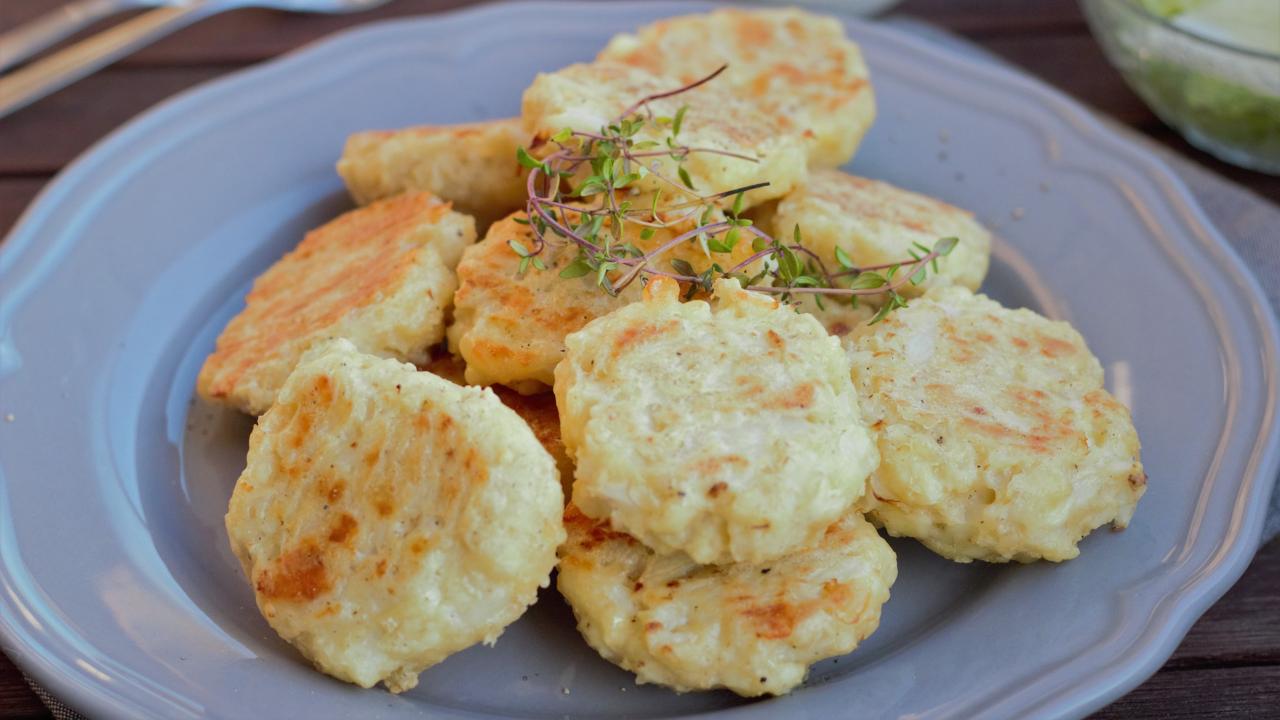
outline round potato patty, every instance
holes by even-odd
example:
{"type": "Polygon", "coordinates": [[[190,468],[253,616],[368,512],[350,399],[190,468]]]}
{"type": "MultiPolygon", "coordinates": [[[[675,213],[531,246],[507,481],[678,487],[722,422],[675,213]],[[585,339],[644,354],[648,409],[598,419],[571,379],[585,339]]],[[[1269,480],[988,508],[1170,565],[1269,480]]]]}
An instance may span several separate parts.
{"type": "Polygon", "coordinates": [[[614,527],[631,534],[661,553],[685,552],[700,563],[767,560],[817,542],[823,531],[861,496],[878,456],[860,415],[846,355],[814,318],[797,312],[764,295],[743,290],[735,279],[717,281],[712,302],[679,300],[679,287],[670,279],[658,278],[647,285],[644,301],[613,312],[566,338],[567,354],[554,373],[563,442],[576,463],[573,502],[589,517],[610,519],[614,527]]]}
{"type": "MultiPolygon", "coordinates": [[[[819,255],[829,271],[841,270],[835,251],[842,250],[854,264],[863,267],[910,260],[913,252],[918,256],[923,254],[920,246],[931,249],[940,238],[955,237],[959,242],[947,256],[940,258],[919,285],[908,283],[899,290],[903,295],[917,296],[934,287],[956,284],[976,291],[985,277],[989,263],[992,241],[990,234],[969,212],[938,200],[879,181],[858,177],[834,170],[813,172],[804,184],[783,199],[768,219],[775,237],[790,238],[798,225],[801,230],[803,245],[819,255]]],[[[875,305],[876,297],[866,298],[875,305]]]]}
{"type": "Polygon", "coordinates": [[[547,585],[564,532],[561,519],[563,499],[554,462],[525,423],[489,391],[464,387],[398,362],[363,354],[341,339],[315,348],[302,360],[251,435],[247,466],[235,487],[225,521],[231,544],[253,586],[258,606],[271,627],[325,673],[368,688],[381,681],[394,693],[415,687],[420,671],[473,644],[492,641],[534,601],[538,588],[547,585]]]}
{"type": "Polygon", "coordinates": [[[1074,328],[1024,309],[1010,310],[981,295],[956,287],[936,290],[889,315],[882,323],[857,328],[850,355],[865,417],[876,436],[881,458],[864,502],[872,518],[893,535],[917,538],[936,553],[957,561],[1060,561],[1078,556],[1077,542],[1100,525],[1126,526],[1146,485],[1137,436],[1128,411],[1103,388],[1103,370],[1074,328]]]}
{"type": "Polygon", "coordinates": [[[445,318],[458,283],[454,271],[465,248],[475,240],[474,221],[429,193],[407,193],[353,210],[308,233],[302,242],[259,276],[247,296],[245,308],[227,324],[198,375],[197,390],[202,397],[257,415],[266,411],[300,357],[313,345],[335,337],[348,339],[365,352],[406,361],[425,361],[430,347],[444,338],[445,318]]]}
{"type": "Polygon", "coordinates": [[[557,587],[573,609],[583,636],[604,658],[635,673],[640,683],[658,683],[682,691],[723,687],[745,696],[786,693],[802,681],[811,662],[848,653],[878,627],[881,609],[898,572],[893,550],[859,514],[852,512],[827,528],[816,546],[762,563],[699,565],[683,554],[659,555],[628,535],[613,530],[607,521],[592,521],[571,505],[564,516],[569,538],[562,548],[557,587]]]}
{"type": "MultiPolygon", "coordinates": [[[[717,79],[677,95],[653,101],[647,105],[655,119],[647,122],[630,139],[636,143],[654,142],[664,148],[674,126],[657,122],[656,117],[674,117],[685,107],[677,140],[680,145],[715,152],[693,152],[681,163],[665,154],[646,156],[647,173],[628,186],[646,194],[661,191],[667,202],[678,202],[688,189],[678,179],[678,166],[686,172],[694,192],[706,195],[761,183],[768,184],[743,193],[744,208],[784,195],[805,178],[808,166],[801,130],[785,126],[782,118],[762,113],[757,105],[733,92],[732,86],[717,79]]],[[[677,90],[685,81],[618,62],[601,61],[572,65],[552,73],[539,74],[522,97],[522,118],[527,132],[545,139],[565,129],[594,134],[619,120],[618,115],[646,97],[677,90]]],[[[548,142],[533,150],[542,155],[555,147],[548,142]]],[[[585,167],[578,174],[585,176],[591,168],[585,167]]],[[[722,200],[726,206],[735,199],[722,200]]]]}
{"type": "Polygon", "coordinates": [[[723,77],[716,80],[787,130],[802,134],[812,167],[836,167],[849,161],[874,119],[876,108],[868,70],[857,45],[849,40],[840,21],[794,9],[750,10],[726,8],[707,13],[668,18],[614,37],[600,54],[598,59],[627,64],[686,82],[698,80],[722,65],[728,65],[723,77]]]}
{"type": "MultiPolygon", "coordinates": [[[[483,240],[467,249],[457,269],[459,287],[454,296],[454,320],[447,330],[450,348],[466,360],[465,382],[475,385],[503,384],[525,395],[547,391],[554,382],[554,369],[565,354],[565,337],[595,319],[641,298],[641,282],[634,282],[613,296],[597,285],[596,273],[574,278],[560,277],[562,272],[579,258],[578,247],[549,231],[546,247],[538,256],[547,269],[531,267],[520,273],[521,257],[511,246],[512,241],[530,249],[536,242],[523,214],[516,214],[493,224],[483,240]]],[[[753,255],[749,242],[738,242],[729,253],[704,253],[695,239],[674,246],[654,263],[666,269],[671,260],[683,260],[699,273],[717,263],[729,268],[753,255]]],[[[694,226],[674,223],[671,227],[659,229],[646,239],[639,224],[627,223],[617,244],[629,243],[644,251],[653,251],[694,226]]],[[[612,220],[605,220],[602,227],[612,232],[612,220]]]]}
{"type": "Polygon", "coordinates": [[[353,134],[348,139],[336,168],[354,200],[361,205],[405,192],[426,191],[453,203],[456,210],[474,217],[480,233],[494,221],[522,207],[525,200],[525,179],[527,172],[516,161],[516,150],[529,142],[519,117],[455,125],[410,127],[388,131],[371,130],[353,134]]]}

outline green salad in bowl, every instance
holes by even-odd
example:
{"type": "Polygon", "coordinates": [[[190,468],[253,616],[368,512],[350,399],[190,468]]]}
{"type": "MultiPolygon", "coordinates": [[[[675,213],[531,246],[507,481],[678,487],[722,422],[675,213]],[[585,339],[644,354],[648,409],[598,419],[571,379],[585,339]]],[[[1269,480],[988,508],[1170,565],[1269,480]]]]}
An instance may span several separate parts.
{"type": "Polygon", "coordinates": [[[1280,0],[1083,0],[1089,23],[1107,55],[1133,88],[1164,121],[1179,130],[1190,142],[1231,163],[1280,175],[1280,0]]]}

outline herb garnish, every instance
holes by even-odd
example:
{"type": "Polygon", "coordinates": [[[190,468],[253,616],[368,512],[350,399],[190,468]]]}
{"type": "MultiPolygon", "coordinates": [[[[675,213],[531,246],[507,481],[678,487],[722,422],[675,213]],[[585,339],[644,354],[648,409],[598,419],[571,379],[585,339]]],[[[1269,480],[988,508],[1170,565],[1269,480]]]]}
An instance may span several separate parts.
{"type": "Polygon", "coordinates": [[[521,259],[518,272],[547,269],[539,256],[549,242],[571,242],[578,247],[577,257],[558,274],[567,280],[593,274],[598,287],[615,296],[639,277],[664,276],[686,284],[688,297],[711,290],[716,278],[736,277],[745,289],[779,295],[784,302],[800,294],[813,294],[820,309],[825,298],[856,305],[860,296],[885,296],[872,324],[907,302],[898,291],[908,283],[918,285],[959,242],[953,237],[939,239],[931,248],[917,243],[906,260],[858,267],[841,248],[835,251],[838,269],[829,269],[818,255],[803,245],[800,225],[795,226],[790,245],[774,238],[742,216],[745,192],[769,185],[764,182],[711,193],[701,192],[683,163],[692,154],[716,154],[756,163],[757,158],[718,149],[688,146],[679,139],[689,106],[683,105],[671,116],[655,116],[650,103],[681,94],[714,80],[728,65],[694,82],[640,99],[597,133],[563,129],[549,137],[536,140],[532,150],[549,144],[555,147],[540,158],[524,148],[517,149],[517,161],[528,170],[526,216],[516,221],[531,226],[535,247],[528,248],[514,238],[508,244],[521,259]],[[656,264],[664,253],[684,243],[697,241],[708,258],[729,254],[748,238],[754,254],[727,267],[716,261],[700,273],[685,259],[671,259],[666,270],[656,264]],[[640,227],[640,239],[648,241],[660,229],[682,227],[692,220],[695,226],[646,252],[623,240],[628,223],[640,227]],[[651,175],[660,181],[658,189],[643,203],[633,202],[635,183],[651,175]],[[645,127],[660,127],[662,141],[636,138],[645,127]],[[666,157],[674,163],[676,178],[671,177],[656,159],[666,157]],[[758,263],[759,271],[749,275],[748,269],[758,263]],[[664,191],[675,200],[664,204],[664,191]]]}

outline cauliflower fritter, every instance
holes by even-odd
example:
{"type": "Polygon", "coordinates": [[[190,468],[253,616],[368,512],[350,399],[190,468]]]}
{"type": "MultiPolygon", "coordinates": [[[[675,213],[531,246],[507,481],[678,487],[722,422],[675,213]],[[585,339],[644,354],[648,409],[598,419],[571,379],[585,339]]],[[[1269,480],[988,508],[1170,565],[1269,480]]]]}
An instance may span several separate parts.
{"type": "Polygon", "coordinates": [[[523,131],[520,118],[442,126],[416,126],[398,130],[361,132],[349,136],[337,168],[354,200],[361,205],[408,191],[426,191],[451,202],[458,211],[474,216],[480,231],[496,220],[522,207],[526,198],[525,181],[527,173],[516,160],[516,149],[527,144],[530,137],[523,131]]]}
{"type": "Polygon", "coordinates": [[[203,398],[227,404],[251,414],[261,414],[271,406],[281,385],[306,350],[325,338],[340,337],[352,340],[363,352],[415,362],[425,360],[430,346],[443,339],[445,316],[458,283],[454,271],[465,247],[475,241],[474,221],[428,193],[409,193],[353,210],[308,233],[301,243],[258,277],[246,298],[246,307],[227,324],[198,376],[197,391],[203,398]]]}
{"type": "Polygon", "coordinates": [[[856,305],[852,305],[847,297],[835,296],[824,296],[820,302],[814,295],[798,293],[791,300],[790,305],[800,311],[814,316],[830,334],[843,340],[848,337],[860,326],[871,320],[877,309],[867,302],[865,298],[859,299],[856,305]]]}
{"type": "Polygon", "coordinates": [[[817,321],[760,294],[742,290],[736,280],[717,281],[712,302],[680,302],[675,282],[658,277],[646,287],[645,301],[615,311],[567,337],[565,360],[555,369],[555,389],[565,445],[577,465],[572,500],[587,516],[604,519],[663,554],[684,552],[700,563],[760,562],[817,542],[826,527],[842,515],[864,492],[866,478],[879,459],[861,418],[846,355],[817,321]]]}
{"type": "Polygon", "coordinates": [[[592,521],[570,504],[565,517],[568,540],[562,547],[557,587],[573,609],[582,635],[604,658],[635,673],[640,683],[657,683],[682,691],[724,687],[741,695],[784,694],[801,683],[811,663],[850,652],[878,627],[881,609],[897,576],[896,554],[867,521],[851,512],[825,530],[817,546],[762,563],[699,566],[683,554],[658,555],[630,536],[613,530],[607,521],[592,521]]]}
{"type": "Polygon", "coordinates": [[[799,132],[804,138],[811,167],[837,167],[849,161],[875,118],[876,108],[868,71],[857,45],[848,39],[839,20],[792,9],[742,11],[726,7],[709,13],[662,19],[635,32],[616,35],[600,54],[598,59],[624,63],[689,83],[727,63],[727,73],[715,82],[724,83],[733,94],[743,97],[787,131],[799,132]]]}
{"type": "Polygon", "coordinates": [[[247,467],[236,484],[225,521],[231,545],[255,591],[258,606],[271,627],[325,673],[367,688],[382,682],[394,693],[413,688],[422,670],[475,643],[490,643],[534,601],[538,588],[548,584],[558,544],[563,541],[562,496],[554,463],[521,419],[488,391],[458,386],[409,365],[360,353],[346,340],[336,340],[313,349],[290,375],[275,405],[259,421],[251,436],[247,467]]]}
{"type": "Polygon", "coordinates": [[[1103,371],[1079,334],[1066,323],[1051,321],[1026,309],[1010,310],[981,295],[954,286],[937,290],[890,314],[885,321],[856,330],[851,357],[864,415],[877,437],[882,463],[873,474],[865,501],[871,517],[893,535],[917,538],[932,550],[955,561],[1062,561],[1078,555],[1077,541],[1102,524],[1126,526],[1146,486],[1137,436],[1127,410],[1103,389],[1103,371]]]}
{"type": "MultiPolygon", "coordinates": [[[[554,383],[553,371],[564,355],[564,338],[594,319],[641,298],[640,281],[635,281],[614,298],[596,285],[594,274],[572,279],[560,278],[560,272],[578,257],[575,245],[550,243],[540,256],[548,269],[531,268],[519,274],[520,257],[509,244],[513,240],[533,249],[535,241],[530,227],[516,221],[522,214],[494,223],[484,239],[467,250],[458,268],[459,288],[454,298],[454,321],[448,330],[450,348],[466,360],[466,382],[478,385],[503,384],[526,395],[545,391],[554,383]]],[[[726,268],[752,255],[750,242],[739,242],[730,254],[705,255],[694,240],[670,249],[656,264],[666,269],[671,259],[684,259],[699,273],[716,261],[726,268]]],[[[647,240],[640,237],[641,226],[629,223],[620,244],[628,242],[645,251],[653,250],[690,228],[690,224],[659,230],[647,240]]]]}
{"type": "Polygon", "coordinates": [[[920,295],[930,288],[947,285],[958,285],[974,290],[980,286],[987,272],[991,250],[991,235],[968,212],[929,197],[898,188],[887,183],[828,170],[811,173],[806,183],[781,201],[771,219],[770,229],[775,237],[791,238],[796,225],[800,226],[804,245],[821,256],[829,270],[837,270],[836,248],[843,250],[856,265],[869,266],[909,259],[915,242],[931,249],[939,238],[956,237],[960,241],[949,255],[938,259],[938,272],[931,271],[920,285],[907,284],[899,291],[906,296],[920,295]]]}
{"type": "MultiPolygon", "coordinates": [[[[800,130],[785,127],[781,119],[760,112],[760,108],[713,81],[694,89],[650,104],[655,117],[674,117],[682,106],[687,106],[678,140],[688,146],[745,155],[752,160],[711,153],[691,153],[683,164],[696,190],[707,195],[765,181],[770,185],[745,193],[744,208],[786,194],[807,176],[807,161],[800,130]]],[[[683,81],[619,63],[600,62],[573,65],[553,73],[541,73],[524,93],[522,111],[526,131],[546,138],[565,128],[594,134],[616,121],[619,114],[646,96],[677,89],[683,81]]],[[[643,193],[663,192],[670,199],[676,189],[668,182],[651,173],[632,185],[643,193]]],[[[670,129],[650,121],[632,138],[637,142],[653,141],[663,148],[670,129]]],[[[676,162],[665,154],[649,159],[649,167],[678,185],[676,162]]]]}
{"type": "Polygon", "coordinates": [[[570,496],[574,469],[573,461],[569,458],[561,436],[559,415],[554,394],[549,391],[533,395],[523,395],[502,386],[495,386],[491,388],[503,403],[518,414],[527,424],[544,448],[556,462],[565,499],[570,496]]]}
{"type": "MultiPolygon", "coordinates": [[[[548,391],[532,395],[523,395],[498,384],[490,388],[502,402],[517,413],[529,426],[539,441],[556,462],[566,499],[570,496],[573,473],[573,462],[568,456],[561,438],[559,415],[555,403],[554,394],[548,391]]],[[[438,351],[421,369],[460,385],[465,385],[465,362],[458,356],[445,351],[438,351]]]]}

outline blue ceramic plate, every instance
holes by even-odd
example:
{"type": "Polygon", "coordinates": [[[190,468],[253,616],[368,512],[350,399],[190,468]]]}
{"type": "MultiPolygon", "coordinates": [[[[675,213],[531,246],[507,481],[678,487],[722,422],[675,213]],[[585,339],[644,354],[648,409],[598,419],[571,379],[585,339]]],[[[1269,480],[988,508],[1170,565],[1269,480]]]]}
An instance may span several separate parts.
{"type": "Polygon", "coordinates": [[[418,689],[400,696],[344,685],[312,670],[261,621],[225,539],[221,515],[243,461],[250,420],[192,402],[197,367],[255,276],[314,227],[348,206],[332,166],[348,133],[367,128],[464,121],[512,114],[534,72],[589,58],[611,34],[691,6],[636,2],[488,6],[459,14],[369,26],[184,94],[131,122],[70,167],[26,213],[0,254],[0,414],[13,417],[0,425],[0,628],[4,650],[59,697],[96,717],[433,717],[677,716],[709,712],[756,718],[860,716],[1019,717],[1080,715],[1122,694],[1160,666],[1193,621],[1239,576],[1256,549],[1270,482],[1277,470],[1277,333],[1259,289],[1170,172],[1148,153],[1123,141],[1070,100],[1026,78],[872,25],[849,22],[872,67],[882,112],[852,169],[973,208],[1000,236],[987,288],[996,298],[1074,322],[1103,361],[1113,393],[1132,406],[1151,482],[1130,529],[1096,533],[1085,541],[1081,558],[1061,565],[999,566],[949,564],[909,542],[897,542],[901,571],[880,630],[857,653],[816,665],[805,687],[784,698],[750,703],[726,693],[677,694],[646,685],[599,659],[578,637],[568,611],[551,592],[491,648],[475,647],[426,672],[418,689]]]}

